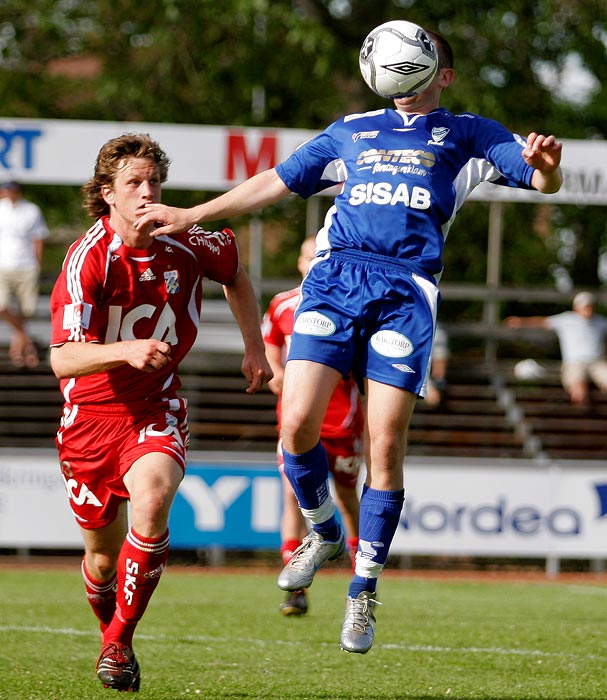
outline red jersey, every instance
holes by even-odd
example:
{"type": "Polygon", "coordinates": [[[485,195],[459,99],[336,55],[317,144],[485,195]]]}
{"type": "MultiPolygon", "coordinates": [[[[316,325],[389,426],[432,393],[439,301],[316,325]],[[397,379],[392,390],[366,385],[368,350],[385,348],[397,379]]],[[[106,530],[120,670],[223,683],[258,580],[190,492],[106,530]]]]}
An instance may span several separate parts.
{"type": "MultiPolygon", "coordinates": [[[[332,396],[321,428],[321,438],[328,438],[352,435],[359,436],[362,431],[363,423],[363,413],[358,388],[352,376],[341,381],[332,396]]],[[[265,342],[283,349],[283,357],[286,362],[294,321],[294,315],[300,296],[300,287],[277,294],[271,301],[262,321],[262,335],[265,342]]],[[[279,397],[277,407],[278,422],[280,429],[281,411],[281,397],[279,397]]]]}
{"type": "Polygon", "coordinates": [[[178,366],[196,341],[201,311],[203,277],[228,285],[236,274],[240,263],[234,234],[227,229],[221,232],[209,232],[197,227],[176,236],[155,238],[148,249],[128,248],[111,228],[107,217],[102,217],[70,247],[51,295],[51,346],[59,346],[67,342],[94,342],[107,344],[117,341],[154,338],[171,344],[171,362],[156,372],[144,372],[126,364],[87,376],[61,380],[61,391],[69,404],[140,403],[144,400],[173,399],[181,383],[177,375],[178,366]]]}

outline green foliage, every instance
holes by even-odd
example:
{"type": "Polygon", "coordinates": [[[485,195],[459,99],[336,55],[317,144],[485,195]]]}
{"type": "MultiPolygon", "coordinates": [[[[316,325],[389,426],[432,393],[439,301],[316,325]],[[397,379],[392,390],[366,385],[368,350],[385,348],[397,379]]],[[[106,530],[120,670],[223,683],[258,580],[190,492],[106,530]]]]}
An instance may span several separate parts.
{"type": "MultiPolygon", "coordinates": [[[[358,72],[358,49],[369,29],[386,20],[404,18],[440,32],[452,43],[456,58],[457,81],[444,95],[443,105],[455,112],[473,111],[499,120],[522,135],[537,130],[564,138],[607,138],[607,25],[604,0],[513,0],[509,2],[465,0],[225,0],[152,0],[142,3],[131,0],[60,0],[1,0],[0,5],[0,81],[4,116],[266,126],[321,129],[341,114],[387,106],[364,86],[358,72]],[[587,80],[570,83],[567,70],[573,60],[583,67],[587,80]]],[[[509,284],[556,285],[559,279],[573,285],[604,284],[604,275],[598,278],[598,256],[605,249],[604,208],[553,208],[549,231],[534,229],[535,207],[523,205],[508,211],[507,251],[520,257],[503,265],[509,284]],[[579,249],[562,244],[563,230],[574,230],[579,249]]],[[[447,268],[450,280],[483,283],[486,252],[486,220],[475,205],[468,204],[454,225],[447,248],[448,262],[462,278],[447,268]]],[[[268,245],[265,273],[278,276],[289,275],[290,251],[306,235],[302,206],[288,205],[278,211],[286,214],[284,245],[268,245]]],[[[80,228],[80,217],[74,217],[70,193],[62,203],[56,196],[47,212],[55,231],[80,228]]]]}
{"type": "MultiPolygon", "coordinates": [[[[377,612],[376,644],[367,656],[349,655],[340,651],[338,641],[348,574],[321,572],[310,591],[311,610],[303,620],[280,617],[277,607],[284,594],[276,588],[275,573],[235,571],[230,573],[196,569],[185,571],[168,568],[135,635],[135,646],[142,669],[141,696],[151,700],[187,698],[290,700],[437,700],[444,698],[475,700],[597,700],[607,695],[604,660],[607,649],[602,623],[603,587],[598,585],[570,585],[546,582],[502,583],[495,575],[486,582],[418,580],[386,575],[379,585],[382,605],[377,612]]],[[[96,622],[86,602],[77,562],[70,571],[31,571],[4,567],[1,574],[3,595],[0,605],[0,661],[3,671],[0,698],[27,700],[75,700],[109,697],[93,674],[100,643],[96,622]]]]}

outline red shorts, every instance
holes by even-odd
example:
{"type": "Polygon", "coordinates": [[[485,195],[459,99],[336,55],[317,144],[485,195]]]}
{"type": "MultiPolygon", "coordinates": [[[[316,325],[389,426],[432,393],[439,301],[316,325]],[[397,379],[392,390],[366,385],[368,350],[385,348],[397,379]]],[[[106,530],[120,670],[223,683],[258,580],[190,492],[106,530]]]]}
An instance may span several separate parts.
{"type": "MultiPolygon", "coordinates": [[[[350,435],[339,437],[322,437],[321,441],[326,450],[329,464],[329,470],[335,481],[346,487],[355,488],[358,481],[358,477],[363,458],[360,449],[360,442],[357,437],[350,435]]],[[[277,451],[278,464],[280,472],[284,474],[284,465],[281,444],[279,440],[277,451]]]]}
{"type": "Polygon", "coordinates": [[[116,519],[119,504],[130,497],[122,479],[135,461],[144,455],[156,452],[168,454],[185,470],[187,446],[189,441],[186,404],[182,399],[174,401],[176,410],[157,404],[153,407],[147,406],[140,411],[118,404],[90,406],[65,407],[61,425],[55,441],[58,449],[61,468],[71,508],[78,524],[85,529],[95,529],[107,526],[116,519]]]}

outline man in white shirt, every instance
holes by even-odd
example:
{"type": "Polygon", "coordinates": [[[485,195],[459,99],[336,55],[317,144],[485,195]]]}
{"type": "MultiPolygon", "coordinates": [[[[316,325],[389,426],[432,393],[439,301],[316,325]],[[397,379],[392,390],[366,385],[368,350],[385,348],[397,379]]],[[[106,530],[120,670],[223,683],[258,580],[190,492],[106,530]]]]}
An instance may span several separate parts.
{"type": "Polygon", "coordinates": [[[34,342],[26,330],[26,321],[34,314],[38,296],[38,287],[44,240],[48,235],[48,229],[41,211],[39,207],[23,198],[21,185],[14,181],[0,183],[0,318],[12,326],[12,336],[9,348],[10,359],[16,367],[37,367],[39,360],[34,342]]]}
{"type": "Polygon", "coordinates": [[[572,310],[549,316],[510,317],[505,320],[506,325],[511,328],[533,327],[546,329],[554,331],[558,338],[561,355],[561,381],[570,398],[571,403],[575,405],[589,405],[589,380],[595,383],[600,390],[607,393],[607,360],[605,356],[605,344],[607,337],[607,318],[595,313],[596,300],[591,292],[579,292],[573,300],[572,310]]]}

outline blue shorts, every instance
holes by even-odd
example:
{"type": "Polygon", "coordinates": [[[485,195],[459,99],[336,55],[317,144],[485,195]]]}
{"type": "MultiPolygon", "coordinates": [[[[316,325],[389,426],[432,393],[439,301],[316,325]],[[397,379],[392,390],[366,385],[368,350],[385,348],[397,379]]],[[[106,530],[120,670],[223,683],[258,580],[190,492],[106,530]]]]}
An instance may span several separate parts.
{"type": "Polygon", "coordinates": [[[346,376],[351,370],[359,380],[364,377],[418,394],[422,393],[430,360],[439,293],[434,281],[407,264],[382,256],[354,251],[333,251],[314,260],[303,282],[301,300],[297,309],[288,360],[308,360],[331,366],[346,376]]]}

